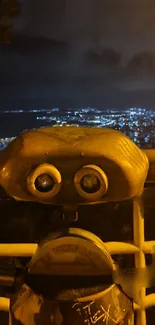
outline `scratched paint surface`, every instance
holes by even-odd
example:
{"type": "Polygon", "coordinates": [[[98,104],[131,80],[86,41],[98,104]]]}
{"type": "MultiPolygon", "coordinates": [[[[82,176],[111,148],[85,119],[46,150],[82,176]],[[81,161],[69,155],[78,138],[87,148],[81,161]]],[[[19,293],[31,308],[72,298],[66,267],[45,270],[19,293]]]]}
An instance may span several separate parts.
{"type": "Polygon", "coordinates": [[[60,309],[64,317],[64,325],[91,325],[95,324],[100,325],[113,325],[117,324],[126,325],[133,324],[132,316],[133,318],[132,312],[132,308],[131,303],[125,295],[121,293],[117,286],[112,286],[110,290],[105,292],[101,299],[94,300],[87,302],[67,302],[60,306],[60,309]]]}
{"type": "Polygon", "coordinates": [[[18,294],[12,302],[12,323],[9,325],[38,325],[42,324],[51,325],[94,325],[92,324],[101,325],[133,325],[133,321],[132,304],[130,300],[121,292],[117,286],[113,285],[107,290],[103,292],[103,296],[95,300],[95,294],[94,296],[94,300],[88,302],[66,301],[56,301],[54,302],[49,300],[44,297],[36,295],[28,286],[24,285],[18,294]]]}

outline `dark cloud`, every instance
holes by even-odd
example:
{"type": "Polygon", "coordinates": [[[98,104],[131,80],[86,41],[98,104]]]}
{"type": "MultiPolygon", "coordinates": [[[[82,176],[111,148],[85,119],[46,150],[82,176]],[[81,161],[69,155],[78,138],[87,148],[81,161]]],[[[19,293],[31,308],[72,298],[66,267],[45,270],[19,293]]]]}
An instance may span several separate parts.
{"type": "Polygon", "coordinates": [[[155,49],[155,45],[154,41],[155,35],[155,21],[154,17],[155,3],[151,0],[132,0],[128,1],[120,0],[69,0],[27,0],[19,18],[16,22],[15,26],[15,30],[26,35],[36,37],[45,37],[51,39],[55,39],[64,40],[75,44],[79,44],[85,48],[89,48],[94,42],[100,44],[105,48],[115,48],[116,51],[132,55],[136,49],[136,51],[147,51],[155,49]]]}
{"type": "Polygon", "coordinates": [[[80,106],[112,107],[133,106],[137,104],[143,106],[155,103],[154,93],[155,85],[155,73],[152,73],[152,67],[154,60],[154,54],[149,52],[135,54],[124,67],[122,64],[121,54],[114,50],[108,48],[103,50],[102,55],[98,54],[100,58],[98,64],[94,64],[94,58],[90,60],[88,55],[88,51],[77,54],[75,48],[63,43],[57,43],[47,40],[22,38],[22,43],[19,38],[16,42],[0,51],[0,87],[1,91],[0,104],[1,110],[5,107],[9,108],[16,107],[27,108],[31,107],[38,108],[36,107],[67,106],[80,106]]]}
{"type": "Polygon", "coordinates": [[[131,69],[135,69],[138,74],[138,71],[145,71],[151,74],[155,72],[155,53],[147,52],[142,52],[134,55],[131,59],[128,64],[128,68],[131,69]]]}
{"type": "Polygon", "coordinates": [[[69,106],[89,106],[104,107],[111,106],[118,107],[138,105],[143,106],[155,105],[155,21],[154,17],[155,3],[150,0],[132,0],[128,1],[120,0],[65,0],[27,0],[19,17],[14,26],[16,37],[13,44],[0,48],[0,110],[7,106],[33,107],[69,106]]]}
{"type": "Polygon", "coordinates": [[[87,52],[86,53],[86,62],[87,60],[90,64],[105,65],[107,66],[112,65],[112,66],[119,65],[121,62],[121,54],[118,52],[117,52],[111,48],[104,49],[100,48],[98,49],[90,50],[87,52]]]}

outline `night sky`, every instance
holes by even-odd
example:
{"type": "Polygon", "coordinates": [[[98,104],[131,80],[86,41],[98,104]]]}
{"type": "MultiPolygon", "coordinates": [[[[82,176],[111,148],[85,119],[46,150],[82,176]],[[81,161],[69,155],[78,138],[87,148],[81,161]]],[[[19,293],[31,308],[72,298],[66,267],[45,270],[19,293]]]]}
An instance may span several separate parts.
{"type": "Polygon", "coordinates": [[[119,108],[137,106],[155,108],[155,2],[150,0],[75,0],[24,0],[21,12],[14,23],[14,34],[15,38],[14,43],[0,47],[0,109],[24,108],[77,107],[91,106],[100,108],[113,107],[119,108]]]}

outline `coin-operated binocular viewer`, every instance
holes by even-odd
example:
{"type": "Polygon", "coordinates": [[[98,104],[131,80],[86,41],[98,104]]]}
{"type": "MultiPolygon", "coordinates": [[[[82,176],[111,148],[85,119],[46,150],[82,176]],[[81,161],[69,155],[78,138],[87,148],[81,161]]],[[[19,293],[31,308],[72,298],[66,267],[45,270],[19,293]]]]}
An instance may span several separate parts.
{"type": "Polygon", "coordinates": [[[137,325],[145,325],[145,308],[151,304],[145,297],[145,288],[137,284],[137,278],[134,276],[133,287],[129,288],[124,279],[118,281],[119,269],[112,258],[112,254],[126,253],[135,254],[135,268],[145,269],[144,221],[142,207],[142,196],[144,184],[147,176],[149,165],[147,157],[129,138],[119,132],[108,129],[98,129],[67,127],[57,127],[34,130],[26,132],[13,141],[9,145],[2,153],[0,159],[0,183],[10,197],[22,201],[28,201],[61,206],[63,210],[63,217],[66,223],[66,227],[51,234],[34,251],[31,261],[21,277],[22,281],[21,287],[10,303],[10,324],[15,325],[18,321],[25,325],[36,325],[39,317],[42,324],[75,324],[79,325],[88,324],[133,324],[134,306],[137,310],[137,325]],[[69,226],[78,219],[78,210],[81,205],[107,204],[105,202],[117,202],[133,199],[133,216],[134,240],[133,245],[119,242],[113,242],[105,243],[92,233],[81,229],[73,228],[69,226]]]}

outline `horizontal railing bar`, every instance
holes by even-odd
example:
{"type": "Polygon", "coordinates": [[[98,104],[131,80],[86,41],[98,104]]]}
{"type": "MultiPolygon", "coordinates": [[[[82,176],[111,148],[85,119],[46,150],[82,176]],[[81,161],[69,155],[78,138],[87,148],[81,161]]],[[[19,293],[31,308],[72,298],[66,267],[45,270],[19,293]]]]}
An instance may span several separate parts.
{"type": "Polygon", "coordinates": [[[12,243],[8,244],[0,244],[0,256],[13,256],[18,257],[22,256],[23,257],[31,257],[35,252],[38,246],[37,244],[23,243],[25,244],[21,243],[15,244],[16,243],[12,243]]]}
{"type": "MultiPolygon", "coordinates": [[[[107,249],[109,250],[110,254],[114,255],[121,254],[134,254],[138,252],[139,250],[139,248],[132,244],[123,242],[106,242],[107,249]]],[[[143,252],[146,254],[152,254],[152,250],[155,245],[155,241],[145,241],[143,247],[143,252]]]]}
{"type": "Polygon", "coordinates": [[[153,159],[155,162],[155,149],[141,149],[142,151],[143,152],[147,155],[148,159],[152,161],[153,159]]]}
{"type": "MultiPolygon", "coordinates": [[[[38,246],[37,244],[23,243],[12,243],[6,244],[0,244],[0,256],[13,256],[18,257],[19,256],[31,257],[35,252],[38,246]]],[[[134,254],[138,252],[139,248],[132,244],[123,242],[108,242],[104,243],[106,244],[108,250],[112,255],[119,254],[134,254]]],[[[146,241],[144,244],[143,249],[144,253],[149,254],[151,254],[153,246],[155,246],[155,241],[146,241]]]]}
{"type": "MultiPolygon", "coordinates": [[[[5,244],[0,244],[0,256],[10,256],[21,257],[19,256],[27,257],[31,257],[35,252],[38,246],[37,244],[23,243],[9,243],[5,244]]],[[[107,248],[111,255],[120,254],[134,254],[138,252],[139,248],[132,244],[123,242],[107,242],[105,243],[107,247],[107,248]]],[[[155,241],[146,241],[143,246],[143,252],[147,254],[151,254],[153,246],[155,246],[155,241]]]]}
{"type": "Polygon", "coordinates": [[[138,252],[139,252],[139,248],[134,245],[129,243],[119,242],[107,242],[105,243],[107,247],[107,248],[110,253],[110,254],[114,255],[121,254],[134,254],[138,252]]]}
{"type": "Polygon", "coordinates": [[[155,294],[153,293],[145,296],[144,305],[146,309],[150,307],[151,307],[155,306],[155,294]]]}
{"type": "Polygon", "coordinates": [[[10,306],[10,299],[9,298],[1,297],[0,298],[0,311],[5,311],[9,312],[10,306]]]}
{"type": "MultiPolygon", "coordinates": [[[[146,295],[144,299],[144,305],[145,309],[152,307],[154,307],[155,305],[155,295],[154,293],[152,294],[146,295]]],[[[134,310],[136,311],[140,310],[140,306],[135,302],[134,303],[134,310]]]]}
{"type": "MultiPolygon", "coordinates": [[[[11,243],[7,244],[0,244],[0,256],[13,256],[18,257],[23,256],[31,257],[35,252],[38,246],[37,244],[21,243],[17,244],[11,243]]],[[[108,250],[112,255],[117,254],[133,254],[138,252],[139,250],[139,248],[133,245],[128,243],[116,242],[108,242],[104,243],[106,244],[108,250]]],[[[149,248],[147,243],[147,245],[147,250],[151,250],[150,245],[149,248]]]]}
{"type": "Polygon", "coordinates": [[[152,254],[153,247],[155,246],[155,241],[145,241],[143,247],[143,252],[146,254],[152,254]]]}

